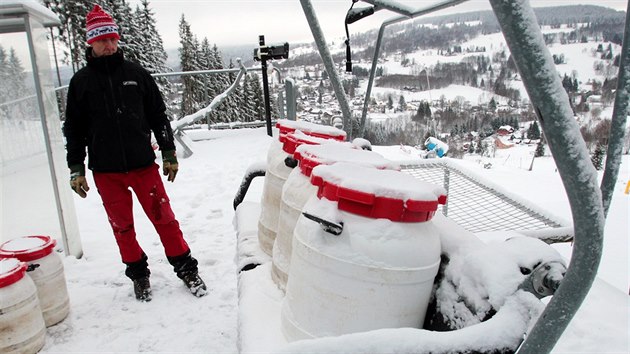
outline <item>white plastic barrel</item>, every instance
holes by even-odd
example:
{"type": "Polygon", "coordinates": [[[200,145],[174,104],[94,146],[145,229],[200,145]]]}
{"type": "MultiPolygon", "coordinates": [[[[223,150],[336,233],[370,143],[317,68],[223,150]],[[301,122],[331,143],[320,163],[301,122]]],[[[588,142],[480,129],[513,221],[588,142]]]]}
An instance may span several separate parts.
{"type": "Polygon", "coordinates": [[[45,340],[46,328],[38,300],[36,287],[32,280],[26,275],[27,264],[13,258],[0,259],[0,353],[36,353],[43,347],[45,340]]]}
{"type": "Polygon", "coordinates": [[[312,170],[311,181],[318,187],[317,196],[311,197],[303,208],[304,212],[326,221],[342,226],[342,232],[338,236],[328,232],[318,223],[302,215],[296,224],[291,262],[286,292],[281,311],[281,325],[287,341],[326,336],[334,336],[383,328],[422,327],[435,276],[440,265],[440,242],[439,231],[430,221],[440,203],[446,203],[445,189],[421,181],[399,171],[381,170],[343,163],[331,165],[319,165],[312,170]]]}
{"type": "Polygon", "coordinates": [[[0,245],[0,258],[14,257],[27,264],[34,269],[28,272],[28,274],[35,284],[37,288],[37,292],[46,327],[56,324],[66,318],[69,312],[69,301],[63,265],[61,258],[54,250],[57,241],[47,236],[26,236],[10,240],[0,245]]]}
{"type": "Polygon", "coordinates": [[[267,157],[267,167],[263,187],[261,206],[261,212],[258,225],[258,236],[260,245],[262,250],[270,256],[272,252],[273,243],[276,237],[278,220],[282,189],[283,185],[292,169],[286,166],[285,161],[287,157],[292,157],[293,150],[289,154],[283,150],[286,140],[287,135],[298,130],[309,136],[327,139],[340,140],[344,140],[346,136],[345,132],[329,126],[324,126],[302,121],[279,120],[276,125],[279,130],[279,134],[278,139],[271,144],[267,157]]]}
{"type": "Polygon", "coordinates": [[[373,168],[399,170],[400,166],[375,152],[363,150],[352,144],[348,144],[301,145],[295,150],[294,157],[299,163],[299,168],[295,168],[289,175],[283,187],[280,208],[277,233],[273,248],[272,278],[281,289],[285,289],[290,266],[294,228],[304,205],[310,197],[316,194],[317,188],[309,182],[312,169],[320,164],[331,165],[338,162],[345,162],[373,168]]]}

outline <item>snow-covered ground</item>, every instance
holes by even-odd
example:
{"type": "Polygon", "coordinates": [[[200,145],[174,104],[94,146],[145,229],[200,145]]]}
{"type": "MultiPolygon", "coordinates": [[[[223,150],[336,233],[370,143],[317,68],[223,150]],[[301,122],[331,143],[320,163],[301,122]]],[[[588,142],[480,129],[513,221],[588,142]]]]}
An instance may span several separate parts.
{"type": "MultiPolygon", "coordinates": [[[[271,139],[265,135],[265,128],[227,131],[194,131],[189,135],[205,139],[193,142],[194,156],[180,161],[180,172],[175,183],[166,185],[173,207],[194,255],[200,261],[200,271],[211,291],[203,298],[194,298],[175,275],[166,260],[158,237],[139,206],[135,205],[136,225],[139,241],[148,255],[152,274],[153,300],[146,304],[135,300],[130,282],[124,275],[124,266],[120,263],[117,249],[96,189],[90,190],[87,199],[75,198],[84,252],[83,259],[63,258],[72,311],[62,323],[49,328],[43,352],[238,352],[238,303],[236,255],[236,234],[233,224],[234,213],[232,202],[247,167],[264,161],[271,139]]],[[[503,150],[494,159],[474,157],[462,161],[468,168],[558,216],[570,219],[570,213],[562,186],[551,157],[537,159],[531,172],[515,161],[528,157],[533,146],[503,150]],[[482,164],[491,161],[494,168],[484,169],[482,164]]],[[[604,257],[599,270],[599,277],[612,285],[620,296],[627,298],[628,286],[628,196],[624,192],[629,179],[628,168],[630,161],[625,155],[606,228],[604,257]]],[[[595,327],[583,334],[583,328],[570,327],[558,352],[627,352],[629,338],[621,336],[614,338],[595,327]]],[[[412,149],[402,149],[398,146],[377,147],[373,149],[390,159],[405,160],[416,157],[412,149]]],[[[259,202],[262,189],[262,177],[254,180],[245,201],[259,202]]],[[[555,247],[568,259],[570,255],[570,244],[555,247]]],[[[628,317],[628,306],[618,315],[628,317]]],[[[269,309],[255,308],[251,311],[263,312],[269,309]]],[[[89,184],[94,188],[92,176],[88,175],[89,184]]],[[[629,333],[627,328],[619,328],[622,333],[629,333]]],[[[587,316],[596,310],[588,308],[587,316]]]]}

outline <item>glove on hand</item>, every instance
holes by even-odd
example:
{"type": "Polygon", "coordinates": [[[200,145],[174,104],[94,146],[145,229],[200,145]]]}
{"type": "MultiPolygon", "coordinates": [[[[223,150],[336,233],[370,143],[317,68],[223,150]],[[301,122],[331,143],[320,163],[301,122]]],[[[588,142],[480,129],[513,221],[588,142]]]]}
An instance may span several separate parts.
{"type": "Polygon", "coordinates": [[[70,166],[71,175],[70,173],[70,185],[73,191],[83,198],[86,198],[89,187],[87,181],[85,177],[85,167],[82,165],[70,166]]]}
{"type": "Polygon", "coordinates": [[[178,171],[178,163],[175,150],[170,150],[166,151],[162,151],[163,165],[163,175],[168,176],[167,180],[170,182],[174,182],[176,175],[178,171]]]}

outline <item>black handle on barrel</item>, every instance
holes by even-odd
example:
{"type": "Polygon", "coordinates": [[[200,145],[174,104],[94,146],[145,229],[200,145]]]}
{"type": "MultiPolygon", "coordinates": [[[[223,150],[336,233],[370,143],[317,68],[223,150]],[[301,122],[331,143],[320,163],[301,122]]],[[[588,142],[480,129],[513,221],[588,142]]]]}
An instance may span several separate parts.
{"type": "Polygon", "coordinates": [[[302,215],[311,220],[317,222],[321,226],[323,230],[336,236],[340,235],[343,230],[343,222],[336,223],[328,221],[314,215],[310,214],[306,212],[303,212],[302,215]]]}

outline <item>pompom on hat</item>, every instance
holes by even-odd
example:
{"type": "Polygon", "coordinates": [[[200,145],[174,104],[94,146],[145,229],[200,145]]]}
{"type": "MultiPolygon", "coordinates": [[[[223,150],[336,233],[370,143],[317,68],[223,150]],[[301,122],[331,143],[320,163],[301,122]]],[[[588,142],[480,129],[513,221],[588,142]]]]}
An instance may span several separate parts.
{"type": "Polygon", "coordinates": [[[114,22],[113,18],[98,5],[94,5],[93,9],[87,14],[86,21],[86,33],[87,43],[90,44],[95,41],[107,38],[113,38],[120,39],[118,31],[118,27],[114,22]]]}

